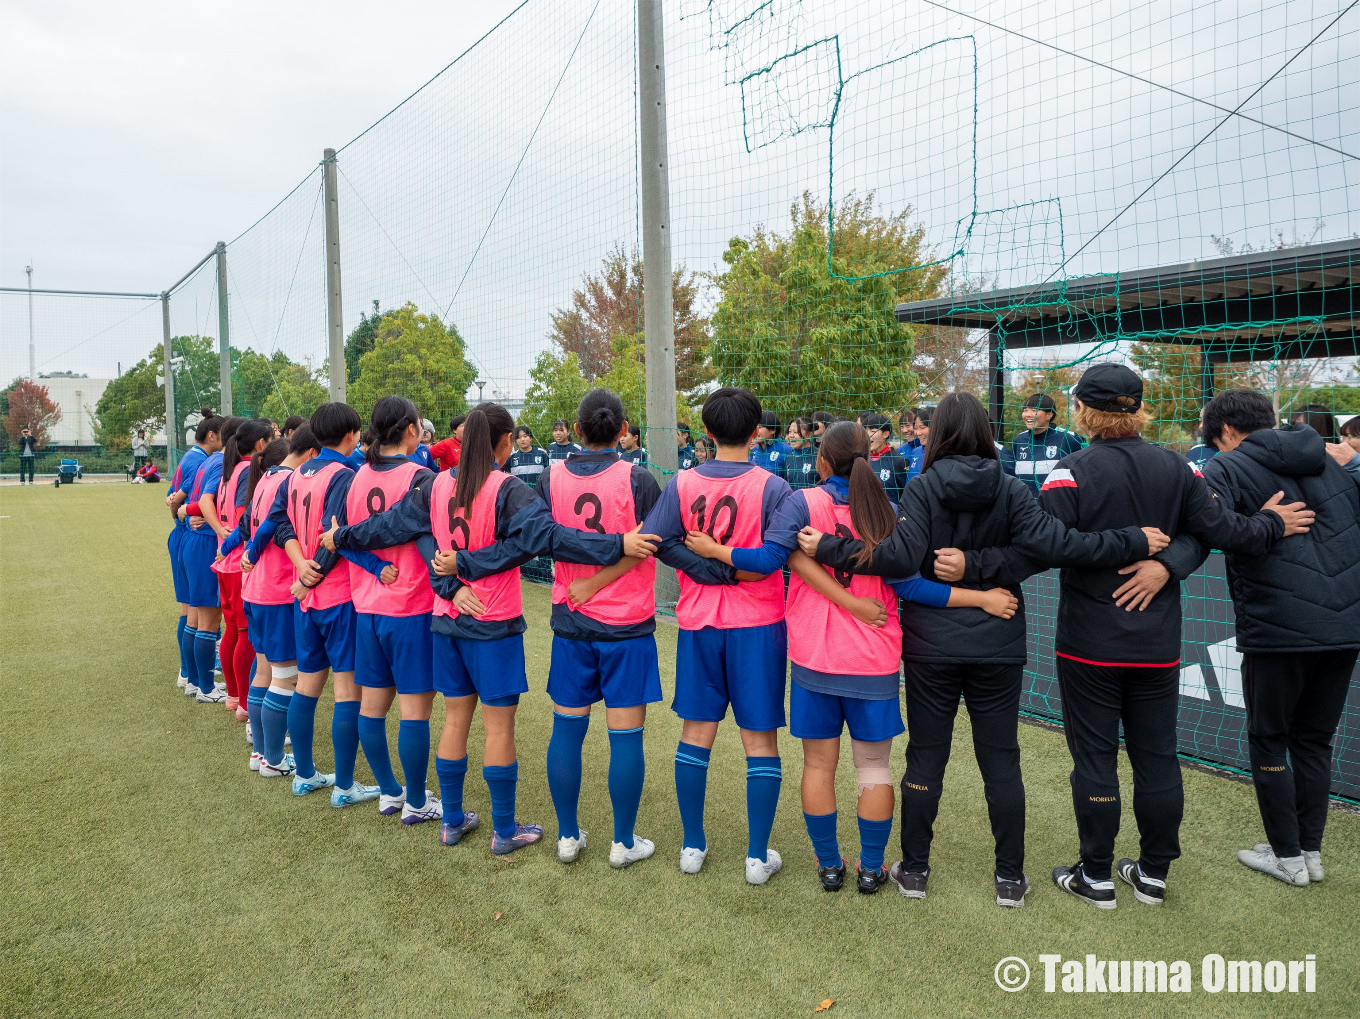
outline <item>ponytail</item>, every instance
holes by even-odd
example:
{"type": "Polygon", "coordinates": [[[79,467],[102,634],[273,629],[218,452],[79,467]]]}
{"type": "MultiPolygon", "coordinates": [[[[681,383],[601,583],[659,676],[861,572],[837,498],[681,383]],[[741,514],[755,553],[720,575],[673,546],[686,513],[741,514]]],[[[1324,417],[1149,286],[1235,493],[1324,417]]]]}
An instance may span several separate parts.
{"type": "Polygon", "coordinates": [[[515,428],[510,414],[502,406],[492,403],[478,405],[466,418],[461,447],[453,506],[463,511],[464,516],[469,516],[473,502],[494,469],[495,449],[499,442],[515,428]]]}
{"type": "Polygon", "coordinates": [[[273,429],[264,421],[257,419],[242,419],[224,445],[223,454],[223,479],[229,479],[240,462],[253,456],[255,445],[262,439],[268,440],[272,437],[273,429]]]}
{"type": "Polygon", "coordinates": [[[371,416],[371,430],[374,440],[368,444],[365,453],[367,464],[377,467],[382,456],[381,447],[386,446],[390,447],[399,445],[408,427],[413,424],[422,428],[420,412],[414,403],[405,397],[391,395],[380,398],[375,404],[371,416]]]}
{"type": "Polygon", "coordinates": [[[862,541],[862,550],[852,559],[855,564],[862,567],[871,561],[875,549],[896,530],[897,519],[892,504],[870,463],[870,446],[868,432],[856,422],[839,422],[827,429],[822,438],[818,456],[827,462],[833,475],[848,479],[848,501],[852,525],[862,541]]]}
{"type": "MultiPolygon", "coordinates": [[[[246,501],[248,507],[252,504],[258,482],[266,470],[279,464],[287,457],[289,450],[289,441],[281,438],[270,441],[265,449],[251,457],[250,463],[246,501]]],[[[248,535],[253,526],[248,513],[242,519],[243,535],[248,535]]],[[[271,426],[269,433],[273,431],[271,426]]]]}

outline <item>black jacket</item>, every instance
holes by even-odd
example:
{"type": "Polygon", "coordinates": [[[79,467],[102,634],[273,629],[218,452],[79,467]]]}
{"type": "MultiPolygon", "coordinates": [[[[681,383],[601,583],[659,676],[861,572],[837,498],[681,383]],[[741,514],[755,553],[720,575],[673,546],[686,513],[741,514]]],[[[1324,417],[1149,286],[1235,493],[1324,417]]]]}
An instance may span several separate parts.
{"type": "MultiPolygon", "coordinates": [[[[870,565],[860,568],[850,560],[863,547],[859,540],[824,536],[817,550],[816,560],[845,572],[901,577],[919,573],[934,580],[935,548],[951,547],[972,550],[1013,545],[1035,563],[1034,571],[1053,565],[1094,564],[1119,567],[1148,556],[1148,541],[1138,525],[1094,534],[1069,529],[1039,508],[1025,483],[1005,474],[999,461],[972,456],[944,457],[904,488],[896,532],[876,549],[870,565]]],[[[901,610],[904,660],[939,663],[982,662],[1001,664],[1024,663],[1026,652],[1024,603],[1017,576],[1006,585],[1021,603],[1011,620],[994,617],[977,608],[953,609],[904,604],[901,610]]],[[[984,590],[997,584],[965,582],[958,586],[984,590]]]]}
{"type": "MultiPolygon", "coordinates": [[[[1253,432],[1233,451],[1216,456],[1203,466],[1209,489],[1240,512],[1249,512],[1283,490],[1286,502],[1303,501],[1317,516],[1308,533],[1289,536],[1263,554],[1228,553],[1227,570],[1236,618],[1237,647],[1240,651],[1269,653],[1304,652],[1360,648],[1360,489],[1350,475],[1327,455],[1322,439],[1308,426],[1299,424],[1253,432]]],[[[1197,546],[1198,562],[1202,562],[1208,549],[1197,546]]]]}

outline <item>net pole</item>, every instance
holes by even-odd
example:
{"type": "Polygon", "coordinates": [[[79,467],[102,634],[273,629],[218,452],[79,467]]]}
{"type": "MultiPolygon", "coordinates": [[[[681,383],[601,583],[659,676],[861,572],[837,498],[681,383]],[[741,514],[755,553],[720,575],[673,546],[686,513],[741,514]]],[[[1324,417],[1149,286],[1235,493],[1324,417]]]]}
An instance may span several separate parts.
{"type": "Polygon", "coordinates": [[[232,396],[227,277],[226,252],[226,243],[219,240],[216,250],[220,359],[220,386],[221,390],[219,414],[229,417],[232,413],[232,396]]]}
{"type": "Polygon", "coordinates": [[[34,333],[33,304],[32,297],[33,292],[32,283],[33,266],[29,264],[25,270],[28,281],[28,322],[29,344],[29,378],[36,383],[37,378],[34,333]]]}
{"type": "Polygon", "coordinates": [[[329,394],[332,402],[346,402],[346,368],[344,358],[344,336],[342,314],[338,195],[336,150],[327,147],[323,153],[325,213],[329,394]]]}
{"type": "Polygon", "coordinates": [[[165,426],[167,466],[167,473],[172,474],[175,466],[176,434],[178,423],[176,419],[169,300],[168,291],[161,294],[163,333],[163,366],[165,405],[165,426]]]}
{"type": "Polygon", "coordinates": [[[637,11],[643,253],[643,301],[647,429],[646,444],[651,465],[666,475],[673,475],[679,464],[674,436],[676,419],[674,328],[666,119],[662,0],[638,0],[637,11]]]}

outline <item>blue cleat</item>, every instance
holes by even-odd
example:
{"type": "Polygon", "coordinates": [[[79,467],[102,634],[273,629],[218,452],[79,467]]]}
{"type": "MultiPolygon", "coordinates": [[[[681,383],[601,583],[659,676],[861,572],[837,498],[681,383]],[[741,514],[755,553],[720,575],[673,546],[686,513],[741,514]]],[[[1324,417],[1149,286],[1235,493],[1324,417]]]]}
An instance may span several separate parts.
{"type": "Polygon", "coordinates": [[[491,851],[497,855],[506,855],[518,849],[532,844],[540,840],[543,834],[543,828],[536,824],[517,824],[515,833],[508,837],[503,837],[493,831],[491,843],[491,851]]]}
{"type": "Polygon", "coordinates": [[[295,774],[292,780],[292,793],[296,796],[302,796],[319,789],[328,788],[335,786],[335,775],[331,773],[324,773],[316,772],[310,777],[305,779],[295,774]]]}
{"type": "Polygon", "coordinates": [[[333,788],[330,800],[332,807],[341,808],[375,799],[380,795],[380,789],[377,785],[369,786],[356,781],[349,789],[333,788]]]}
{"type": "Polygon", "coordinates": [[[463,823],[456,825],[446,822],[441,825],[440,841],[443,846],[453,846],[458,844],[463,836],[475,831],[479,827],[480,821],[479,817],[475,812],[465,811],[463,823]]]}

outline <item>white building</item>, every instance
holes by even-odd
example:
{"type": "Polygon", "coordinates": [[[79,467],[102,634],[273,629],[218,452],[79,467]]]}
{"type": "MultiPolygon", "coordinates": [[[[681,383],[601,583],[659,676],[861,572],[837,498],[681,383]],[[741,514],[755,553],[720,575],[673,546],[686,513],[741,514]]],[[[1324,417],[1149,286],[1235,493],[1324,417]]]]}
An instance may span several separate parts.
{"type": "Polygon", "coordinates": [[[61,411],[61,420],[51,427],[48,442],[55,445],[95,445],[92,420],[95,408],[104,391],[112,380],[103,378],[56,376],[52,377],[40,377],[37,382],[48,389],[49,397],[61,411]]]}

